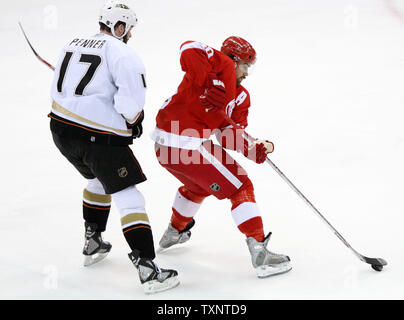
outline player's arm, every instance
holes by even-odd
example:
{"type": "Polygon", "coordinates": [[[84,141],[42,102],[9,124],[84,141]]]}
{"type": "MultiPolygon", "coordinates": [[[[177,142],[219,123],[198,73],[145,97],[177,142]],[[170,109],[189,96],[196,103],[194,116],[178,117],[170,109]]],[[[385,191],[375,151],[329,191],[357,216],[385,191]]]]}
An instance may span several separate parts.
{"type": "Polygon", "coordinates": [[[217,139],[222,146],[227,149],[238,151],[248,158],[258,163],[264,162],[267,154],[273,152],[274,148],[273,143],[267,140],[263,140],[257,139],[251,142],[247,141],[243,136],[244,130],[248,125],[248,117],[250,102],[248,91],[244,90],[243,93],[245,93],[244,100],[242,94],[239,95],[236,100],[236,106],[230,117],[237,125],[236,129],[229,123],[215,134],[217,139]]]}
{"type": "Polygon", "coordinates": [[[214,50],[198,42],[188,41],[183,43],[180,49],[180,61],[182,70],[186,73],[185,77],[196,85],[201,88],[200,100],[206,111],[211,111],[223,108],[226,101],[226,86],[212,70],[212,66],[209,60],[214,56],[214,50]]]}
{"type": "Polygon", "coordinates": [[[236,128],[230,125],[216,132],[217,139],[222,146],[227,149],[234,150],[241,153],[246,157],[251,160],[257,163],[263,163],[265,160],[268,153],[272,153],[274,149],[273,143],[267,140],[263,140],[257,139],[253,141],[249,141],[244,138],[244,129],[246,126],[236,123],[240,125],[236,128]]]}
{"type": "Polygon", "coordinates": [[[132,137],[134,138],[138,138],[142,135],[143,131],[142,123],[144,119],[144,110],[142,110],[142,111],[138,113],[134,121],[132,123],[129,119],[125,119],[126,121],[127,127],[132,130],[132,137]]]}
{"type": "MultiPolygon", "coordinates": [[[[226,113],[240,128],[245,129],[248,125],[248,119],[250,103],[250,98],[249,94],[247,90],[243,88],[243,90],[239,91],[235,100],[234,107],[232,108],[227,108],[226,113]]],[[[223,147],[227,149],[239,151],[239,147],[242,143],[243,139],[242,136],[243,130],[238,130],[231,125],[228,121],[224,121],[219,129],[216,134],[216,138],[223,147]]]]}
{"type": "Polygon", "coordinates": [[[182,70],[186,73],[185,77],[186,77],[190,80],[196,85],[200,87],[205,87],[206,83],[209,73],[212,71],[212,67],[208,60],[209,58],[208,54],[206,51],[206,46],[198,42],[191,41],[187,41],[181,45],[180,50],[180,62],[182,70]]]}
{"type": "Polygon", "coordinates": [[[248,115],[248,108],[244,108],[241,111],[239,106],[236,106],[234,112],[230,116],[233,121],[237,124],[239,128],[235,128],[232,124],[230,124],[226,121],[223,127],[216,131],[216,137],[219,142],[224,148],[237,151],[241,151],[241,146],[243,147],[244,140],[242,136],[243,130],[247,127],[248,123],[247,119],[248,115]]]}
{"type": "Polygon", "coordinates": [[[145,102],[146,85],[145,72],[143,65],[141,61],[136,61],[136,56],[126,55],[120,57],[114,62],[112,75],[115,84],[117,88],[117,92],[114,97],[114,109],[123,116],[127,124],[128,128],[132,129],[132,135],[136,138],[140,137],[143,131],[142,126],[142,122],[144,118],[144,113],[143,109],[145,102]]]}

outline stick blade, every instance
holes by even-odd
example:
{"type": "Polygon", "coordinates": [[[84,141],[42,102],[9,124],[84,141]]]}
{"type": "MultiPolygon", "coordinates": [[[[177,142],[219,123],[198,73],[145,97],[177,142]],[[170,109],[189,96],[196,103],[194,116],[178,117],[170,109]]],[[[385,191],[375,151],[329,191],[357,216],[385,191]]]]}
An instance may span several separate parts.
{"type": "Polygon", "coordinates": [[[372,258],[364,257],[364,261],[367,263],[372,265],[372,267],[374,266],[378,267],[382,267],[386,265],[387,265],[387,261],[381,258],[372,258]]]}

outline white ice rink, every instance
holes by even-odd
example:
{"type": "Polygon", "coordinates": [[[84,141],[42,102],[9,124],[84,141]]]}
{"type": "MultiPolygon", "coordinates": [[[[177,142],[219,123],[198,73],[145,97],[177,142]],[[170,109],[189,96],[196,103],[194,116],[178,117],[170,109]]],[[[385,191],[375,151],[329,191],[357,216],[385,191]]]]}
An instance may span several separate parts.
{"type": "Polygon", "coordinates": [[[262,212],[266,232],[274,232],[268,249],[291,256],[294,270],[286,274],[266,279],[256,279],[244,237],[233,224],[229,202],[207,199],[197,216],[192,238],[188,243],[158,255],[156,261],[162,267],[178,269],[181,283],[176,289],[151,296],[144,295],[135,269],[127,257],[129,250],[121,231],[119,213],[113,205],[104,238],[114,245],[107,260],[85,269],[81,252],[83,243],[82,195],[86,182],[61,155],[52,142],[49,125],[51,71],[34,57],[17,25],[20,20],[38,53],[54,65],[62,46],[72,38],[96,33],[98,11],[103,1],[22,0],[2,3],[0,15],[1,126],[0,299],[404,299],[404,0],[203,0],[139,0],[133,2],[139,21],[129,44],[139,52],[146,66],[148,86],[143,137],[131,146],[149,180],[138,187],[144,195],[156,245],[167,226],[175,193],[180,184],[159,165],[154,155],[153,144],[148,135],[153,130],[157,112],[164,100],[174,93],[182,77],[178,53],[180,44],[187,40],[197,40],[219,49],[222,41],[230,35],[238,35],[252,42],[259,56],[254,72],[244,83],[252,98],[248,132],[252,135],[274,141],[275,151],[271,158],[358,251],[365,256],[385,258],[390,264],[380,273],[357,259],[267,164],[256,165],[239,154],[231,153],[247,170],[255,188],[257,202],[262,212]]]}

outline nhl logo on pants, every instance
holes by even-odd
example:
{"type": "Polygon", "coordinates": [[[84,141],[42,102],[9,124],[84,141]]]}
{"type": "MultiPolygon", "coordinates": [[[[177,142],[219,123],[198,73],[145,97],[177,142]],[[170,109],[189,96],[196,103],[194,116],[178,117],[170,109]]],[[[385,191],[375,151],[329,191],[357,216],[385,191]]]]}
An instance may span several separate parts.
{"type": "Polygon", "coordinates": [[[219,191],[220,190],[220,186],[216,183],[212,183],[214,184],[210,185],[210,188],[214,191],[219,191]]]}
{"type": "Polygon", "coordinates": [[[128,171],[127,171],[126,167],[121,167],[123,168],[118,169],[118,173],[119,177],[123,178],[127,176],[128,175],[128,171]]]}

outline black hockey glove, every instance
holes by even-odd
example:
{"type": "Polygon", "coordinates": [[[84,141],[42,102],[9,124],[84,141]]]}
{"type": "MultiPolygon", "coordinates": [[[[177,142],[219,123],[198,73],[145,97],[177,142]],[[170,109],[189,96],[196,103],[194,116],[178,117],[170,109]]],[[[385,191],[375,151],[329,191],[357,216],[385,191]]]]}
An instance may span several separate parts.
{"type": "Polygon", "coordinates": [[[127,125],[128,129],[132,129],[132,136],[134,139],[138,138],[142,135],[143,131],[142,122],[144,118],[144,112],[142,109],[141,113],[138,118],[135,122],[131,124],[127,122],[127,125]]]}

